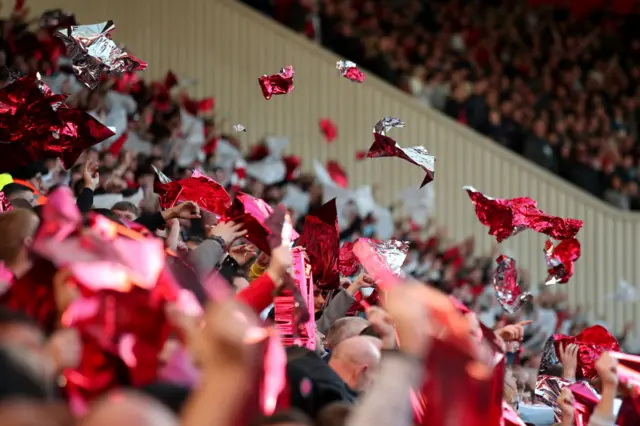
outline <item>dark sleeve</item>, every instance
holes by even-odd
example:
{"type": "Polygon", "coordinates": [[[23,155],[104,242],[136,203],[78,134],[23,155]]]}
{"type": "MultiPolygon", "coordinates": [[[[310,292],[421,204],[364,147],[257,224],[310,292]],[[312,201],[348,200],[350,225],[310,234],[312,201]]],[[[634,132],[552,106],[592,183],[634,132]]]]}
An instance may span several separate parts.
{"type": "Polygon", "coordinates": [[[144,214],[134,221],[143,226],[144,226],[152,232],[154,232],[161,227],[165,225],[165,221],[160,211],[152,214],[144,214]]]}
{"type": "Polygon", "coordinates": [[[229,283],[233,283],[233,278],[238,275],[239,269],[240,271],[240,266],[231,256],[227,256],[224,260],[220,265],[219,270],[220,275],[224,277],[229,283]]]}
{"type": "Polygon", "coordinates": [[[81,191],[77,198],[76,203],[78,208],[81,213],[85,213],[91,210],[93,205],[94,196],[94,192],[89,188],[84,187],[81,191]]]}
{"type": "Polygon", "coordinates": [[[340,233],[340,240],[349,240],[353,234],[361,229],[362,221],[359,217],[358,217],[349,227],[341,232],[340,233]]]}

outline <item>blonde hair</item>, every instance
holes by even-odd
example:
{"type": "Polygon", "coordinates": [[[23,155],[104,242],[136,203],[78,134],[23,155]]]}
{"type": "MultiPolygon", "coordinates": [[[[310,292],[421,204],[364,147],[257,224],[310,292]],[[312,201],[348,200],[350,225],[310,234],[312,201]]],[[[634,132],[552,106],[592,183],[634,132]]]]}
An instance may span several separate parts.
{"type": "Polygon", "coordinates": [[[0,261],[10,265],[17,261],[23,247],[26,239],[33,236],[39,224],[39,220],[36,214],[32,211],[27,209],[18,208],[8,212],[0,213],[0,261]]]}

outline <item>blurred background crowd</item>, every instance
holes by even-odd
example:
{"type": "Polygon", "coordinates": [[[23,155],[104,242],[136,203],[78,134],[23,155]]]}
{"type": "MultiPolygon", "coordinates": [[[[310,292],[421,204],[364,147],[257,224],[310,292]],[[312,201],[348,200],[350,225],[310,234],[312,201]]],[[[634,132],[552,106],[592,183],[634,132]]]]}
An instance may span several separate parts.
{"type": "Polygon", "coordinates": [[[588,13],[592,2],[583,2],[586,16],[578,16],[570,10],[538,6],[520,0],[464,1],[286,0],[276,1],[246,0],[251,4],[282,22],[416,97],[420,102],[438,110],[529,159],[543,168],[559,175],[592,194],[624,210],[640,210],[637,169],[639,156],[637,147],[640,100],[638,92],[640,40],[637,33],[637,16],[618,14],[607,8],[588,13]]]}
{"type": "MultiPolygon", "coordinates": [[[[438,110],[626,211],[640,209],[637,144],[640,95],[636,89],[640,73],[640,38],[634,30],[635,21],[606,14],[578,20],[567,12],[526,7],[521,1],[450,1],[298,0],[247,2],[416,97],[418,101],[438,110]]],[[[1,22],[0,57],[2,88],[14,80],[16,71],[26,75],[38,72],[54,93],[68,93],[67,105],[85,110],[116,132],[112,138],[87,150],[73,167],[65,171],[59,159],[46,158],[0,176],[0,186],[15,211],[0,214],[0,260],[18,277],[31,267],[25,249],[48,197],[61,187],[71,187],[80,213],[96,212],[120,224],[136,223],[164,240],[167,250],[193,256],[218,269],[248,306],[267,317],[271,303],[256,302],[255,281],[262,278],[277,286],[290,261],[281,251],[268,256],[242,238],[242,228],[217,222],[188,202],[163,211],[154,188],[158,170],[173,180],[188,178],[196,168],[223,185],[232,197],[240,191],[264,200],[272,207],[283,204],[291,210],[297,231],[301,233],[305,217],[326,202],[326,177],[299,173],[300,159],[281,154],[286,142],[274,137],[256,141],[253,146],[242,146],[215,111],[213,99],[190,99],[184,89],[190,82],[169,73],[163,81],[146,81],[132,73],[104,78],[93,92],[77,81],[62,44],[52,36],[52,26],[31,26],[23,8],[1,22]],[[284,166],[284,173],[275,174],[250,168],[266,158],[284,166]],[[193,135],[207,138],[203,149],[190,150],[193,135]],[[210,241],[221,244],[211,252],[210,241]]],[[[397,405],[387,405],[395,387],[421,376],[414,362],[380,355],[380,349],[399,349],[388,345],[390,317],[395,321],[397,335],[415,343],[399,350],[405,355],[422,359],[427,351],[426,337],[406,324],[429,320],[423,311],[406,308],[422,296],[419,289],[402,290],[387,300],[384,311],[367,311],[356,300],[371,298],[372,279],[367,274],[343,278],[344,290],[314,291],[319,356],[335,358],[319,366],[311,354],[289,354],[288,382],[298,368],[320,390],[311,397],[302,391],[291,398],[294,410],[250,423],[266,425],[336,425],[410,424],[403,409],[410,410],[408,392],[400,391],[397,405]],[[368,371],[379,365],[385,380],[373,381],[368,371]],[[365,396],[357,409],[350,405],[362,392],[365,396]],[[391,421],[375,406],[389,410],[391,421]]],[[[392,215],[359,214],[357,194],[339,205],[341,244],[362,238],[394,238],[410,242],[403,270],[407,275],[460,300],[482,324],[494,330],[506,344],[510,365],[505,378],[505,399],[512,407],[535,406],[536,384],[546,344],[554,334],[576,336],[590,326],[609,327],[586,306],[571,306],[564,296],[528,279],[527,271],[519,270],[520,287],[537,295],[517,314],[506,314],[495,297],[492,282],[496,252],[477,253],[473,238],[453,242],[444,227],[429,218],[419,225],[409,218],[396,218],[391,227],[381,219],[392,215]]],[[[184,424],[240,424],[230,419],[239,409],[232,399],[243,393],[242,375],[232,368],[251,355],[239,337],[248,325],[230,326],[231,309],[243,310],[229,303],[205,314],[213,352],[230,352],[225,356],[210,355],[202,360],[201,388],[181,381],[166,380],[144,390],[153,400],[134,395],[105,400],[82,420],[88,424],[171,424],[173,414],[182,412],[184,424]],[[214,399],[220,418],[204,413],[214,399]],[[207,368],[224,377],[227,381],[210,379],[207,368]],[[215,388],[222,381],[228,388],[215,388]]],[[[77,339],[59,331],[45,335],[32,318],[4,307],[0,311],[0,346],[3,359],[2,401],[25,396],[49,402],[58,400],[60,373],[78,363],[77,339]],[[39,362],[56,366],[45,373],[33,365],[39,362]],[[8,376],[24,369],[31,372],[10,380],[8,376]],[[36,354],[20,368],[18,358],[36,354]]],[[[72,424],[60,406],[27,407],[3,405],[3,425],[72,424]],[[20,419],[30,411],[32,424],[20,419]]],[[[593,381],[607,403],[610,388],[618,385],[609,356],[601,357],[593,381]]],[[[556,375],[570,381],[579,378],[577,349],[565,346],[559,355],[563,367],[556,375]]],[[[631,323],[623,330],[610,330],[625,352],[640,354],[640,345],[631,323]]],[[[563,425],[573,424],[572,398],[563,393],[557,404],[564,416],[563,425]]],[[[597,407],[590,425],[608,424],[605,402],[597,407]]],[[[163,362],[172,358],[180,339],[172,338],[163,352],[163,362]]],[[[522,408],[521,417],[536,416],[522,408]]]]}

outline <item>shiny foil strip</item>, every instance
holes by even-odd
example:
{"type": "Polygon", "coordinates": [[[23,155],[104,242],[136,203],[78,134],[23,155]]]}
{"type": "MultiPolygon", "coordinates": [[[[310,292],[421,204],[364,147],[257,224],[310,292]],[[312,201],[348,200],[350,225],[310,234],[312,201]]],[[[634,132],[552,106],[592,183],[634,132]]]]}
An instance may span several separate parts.
{"type": "Polygon", "coordinates": [[[275,322],[275,326],[285,346],[302,346],[315,351],[316,343],[316,333],[314,317],[314,290],[313,279],[310,266],[304,248],[300,247],[294,247],[292,251],[293,264],[292,269],[292,273],[296,286],[299,290],[306,304],[310,320],[304,324],[300,324],[300,328],[296,330],[294,318],[295,302],[293,295],[290,291],[286,290],[274,299],[275,322]]]}
{"type": "Polygon", "coordinates": [[[528,292],[522,292],[519,285],[515,260],[505,255],[501,255],[496,259],[498,266],[494,272],[492,280],[496,297],[504,310],[509,313],[517,312],[525,303],[532,299],[532,295],[528,292]]]}
{"type": "Polygon", "coordinates": [[[143,70],[147,67],[146,63],[118,47],[112,39],[110,33],[116,28],[112,20],[90,25],[72,26],[54,34],[63,41],[66,47],[68,56],[72,59],[72,67],[78,79],[93,90],[99,85],[102,73],[115,74],[143,70]]]}

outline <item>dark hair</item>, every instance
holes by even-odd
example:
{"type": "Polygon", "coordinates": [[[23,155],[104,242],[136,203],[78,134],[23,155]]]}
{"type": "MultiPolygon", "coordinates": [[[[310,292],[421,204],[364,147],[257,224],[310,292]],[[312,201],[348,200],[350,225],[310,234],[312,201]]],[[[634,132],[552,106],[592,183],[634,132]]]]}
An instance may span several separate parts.
{"type": "Polygon", "coordinates": [[[183,407],[191,392],[189,387],[173,383],[157,382],[145,386],[139,389],[141,391],[145,394],[152,397],[162,403],[174,412],[174,413],[179,414],[183,407]]]}
{"type": "Polygon", "coordinates": [[[96,208],[91,210],[94,212],[100,214],[111,220],[120,224],[123,224],[116,213],[115,213],[109,209],[101,208],[96,208]]]}
{"type": "Polygon", "coordinates": [[[6,349],[0,347],[0,376],[3,378],[0,381],[0,402],[18,398],[25,398],[42,401],[48,399],[48,395],[45,388],[39,383],[26,371],[24,367],[14,360],[13,356],[8,353],[6,349]]]}
{"type": "Polygon", "coordinates": [[[133,213],[136,217],[140,215],[140,209],[132,203],[128,201],[121,201],[116,203],[111,207],[111,211],[116,210],[125,211],[133,213]]]}
{"type": "Polygon", "coordinates": [[[11,172],[11,176],[15,179],[25,180],[29,180],[35,177],[39,174],[44,174],[49,173],[43,162],[37,161],[29,164],[25,166],[14,169],[11,172]]]}
{"type": "Polygon", "coordinates": [[[35,327],[39,327],[36,321],[24,312],[20,310],[14,310],[4,307],[0,307],[0,326],[5,325],[21,324],[26,325],[31,325],[35,327]]]}
{"type": "Polygon", "coordinates": [[[311,418],[304,413],[295,409],[291,409],[286,411],[278,412],[270,416],[262,416],[252,423],[253,426],[269,426],[281,424],[292,423],[301,424],[311,426],[313,426],[313,422],[311,418]]]}
{"type": "Polygon", "coordinates": [[[12,197],[11,196],[21,192],[27,191],[31,193],[33,193],[32,189],[24,185],[16,183],[9,183],[2,188],[2,192],[8,197],[12,197]]]}
{"type": "Polygon", "coordinates": [[[11,200],[11,203],[14,208],[18,208],[27,209],[31,210],[33,207],[30,202],[24,199],[18,198],[14,198],[16,199],[11,200]]]}
{"type": "Polygon", "coordinates": [[[351,409],[351,405],[341,401],[337,401],[327,405],[320,410],[316,416],[315,421],[316,426],[342,426],[346,424],[347,417],[349,416],[351,409]]]}
{"type": "Polygon", "coordinates": [[[360,336],[369,336],[379,338],[381,338],[381,336],[378,332],[373,325],[368,325],[360,334],[360,336]]]}

